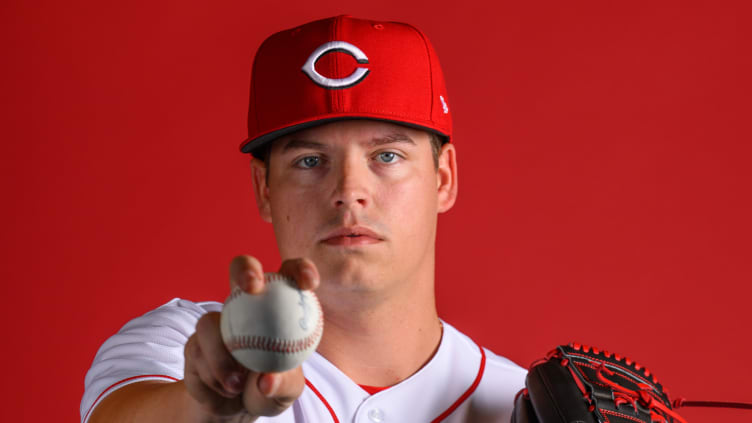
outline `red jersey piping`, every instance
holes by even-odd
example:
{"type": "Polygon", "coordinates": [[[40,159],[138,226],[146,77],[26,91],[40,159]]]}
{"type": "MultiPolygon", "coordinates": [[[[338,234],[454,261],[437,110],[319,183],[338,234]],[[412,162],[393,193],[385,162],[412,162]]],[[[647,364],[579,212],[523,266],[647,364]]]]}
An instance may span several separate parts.
{"type": "MultiPolygon", "coordinates": [[[[446,410],[430,423],[438,423],[450,415],[465,401],[470,397],[477,388],[481,381],[484,373],[486,361],[486,356],[484,350],[480,345],[476,344],[478,346],[481,356],[481,360],[476,378],[468,389],[446,410]]],[[[324,397],[307,378],[304,382],[320,400],[328,410],[332,417],[334,423],[340,423],[332,407],[324,397]]]]}
{"type": "Polygon", "coordinates": [[[333,409],[323,396],[314,386],[308,379],[304,379],[306,384],[322,402],[325,406],[331,415],[334,423],[340,423],[333,409]]]}
{"type": "Polygon", "coordinates": [[[483,348],[476,344],[480,350],[481,356],[481,360],[478,372],[474,381],[472,384],[462,396],[445,411],[430,423],[438,423],[447,417],[452,413],[475,391],[481,380],[484,372],[486,360],[486,356],[483,350],[483,348]]]}
{"type": "Polygon", "coordinates": [[[389,388],[388,386],[386,387],[379,387],[359,384],[358,386],[368,393],[369,395],[373,395],[389,388]]]}
{"type": "Polygon", "coordinates": [[[142,375],[130,377],[119,381],[113,384],[108,387],[103,391],[99,395],[92,404],[84,417],[83,422],[87,422],[90,414],[93,411],[94,407],[106,393],[114,388],[118,385],[128,382],[135,381],[136,379],[159,378],[163,378],[171,380],[176,382],[180,380],[171,376],[154,374],[152,375],[142,375]]]}

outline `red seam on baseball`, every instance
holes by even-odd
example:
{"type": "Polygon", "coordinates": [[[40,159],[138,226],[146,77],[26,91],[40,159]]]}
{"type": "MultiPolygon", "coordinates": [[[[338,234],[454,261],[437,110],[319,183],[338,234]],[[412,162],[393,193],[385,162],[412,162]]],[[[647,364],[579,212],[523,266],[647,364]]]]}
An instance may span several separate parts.
{"type": "Polygon", "coordinates": [[[230,351],[243,350],[256,350],[279,353],[295,354],[308,349],[315,343],[322,334],[323,330],[323,314],[317,297],[314,293],[313,298],[319,311],[319,316],[315,330],[309,336],[295,340],[283,340],[257,335],[248,335],[240,336],[234,335],[229,339],[227,347],[230,351]]]}

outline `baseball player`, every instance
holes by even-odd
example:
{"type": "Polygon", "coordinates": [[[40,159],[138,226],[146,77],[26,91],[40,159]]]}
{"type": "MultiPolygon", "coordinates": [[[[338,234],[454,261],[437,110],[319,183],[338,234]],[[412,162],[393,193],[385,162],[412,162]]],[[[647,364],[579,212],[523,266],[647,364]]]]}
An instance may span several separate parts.
{"type": "MultiPolygon", "coordinates": [[[[176,299],[130,322],[101,346],[86,377],[81,409],[81,422],[508,422],[516,393],[523,387],[526,370],[482,347],[437,316],[434,292],[435,244],[438,214],[452,208],[457,194],[456,152],[451,139],[451,114],[439,61],[425,34],[410,25],[340,16],[310,23],[272,35],[259,48],[253,65],[249,118],[249,138],[241,144],[241,152],[252,154],[251,164],[255,196],[261,218],[272,223],[283,264],[278,271],[295,279],[301,289],[315,289],[326,317],[324,333],[317,351],[298,368],[281,373],[261,374],[244,369],[232,357],[222,342],[219,327],[220,303],[176,299]]],[[[237,256],[230,264],[230,284],[254,295],[264,291],[262,264],[250,256],[237,256]]]]}

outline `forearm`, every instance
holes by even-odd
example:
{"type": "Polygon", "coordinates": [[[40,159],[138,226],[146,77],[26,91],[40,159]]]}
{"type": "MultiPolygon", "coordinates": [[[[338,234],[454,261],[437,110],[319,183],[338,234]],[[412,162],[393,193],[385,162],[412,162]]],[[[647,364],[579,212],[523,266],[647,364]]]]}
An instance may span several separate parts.
{"type": "Polygon", "coordinates": [[[247,420],[243,420],[237,417],[225,419],[210,418],[201,408],[199,404],[189,395],[182,381],[174,382],[144,381],[131,384],[119,389],[106,397],[94,410],[88,423],[158,423],[169,422],[192,423],[246,423],[247,420]]]}

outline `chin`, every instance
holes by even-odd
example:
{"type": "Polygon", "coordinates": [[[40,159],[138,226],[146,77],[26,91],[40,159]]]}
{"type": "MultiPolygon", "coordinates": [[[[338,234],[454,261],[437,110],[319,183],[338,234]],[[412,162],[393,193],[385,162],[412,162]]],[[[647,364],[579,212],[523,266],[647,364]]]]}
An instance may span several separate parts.
{"type": "Polygon", "coordinates": [[[383,273],[384,265],[382,264],[364,261],[362,257],[348,255],[348,256],[327,259],[325,262],[317,263],[321,277],[322,285],[333,286],[339,286],[346,289],[370,291],[378,288],[385,276],[383,273]]]}

